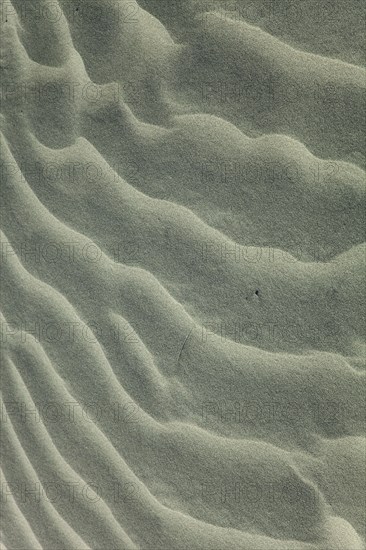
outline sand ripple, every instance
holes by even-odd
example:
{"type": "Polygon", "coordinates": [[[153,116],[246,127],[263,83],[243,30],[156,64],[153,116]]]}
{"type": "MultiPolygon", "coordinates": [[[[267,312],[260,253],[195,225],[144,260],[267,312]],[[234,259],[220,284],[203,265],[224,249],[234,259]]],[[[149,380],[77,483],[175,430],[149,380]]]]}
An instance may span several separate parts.
{"type": "MultiPolygon", "coordinates": [[[[272,12],[259,0],[245,14],[238,3],[193,1],[69,0],[2,1],[1,172],[1,237],[2,521],[1,549],[145,549],[356,550],[364,548],[365,442],[364,302],[365,226],[364,123],[365,75],[357,21],[359,2],[353,1],[352,46],[346,45],[336,23],[347,17],[340,7],[324,25],[325,42],[301,29],[301,22],[273,1],[272,12]],[[286,30],[286,16],[293,25],[286,30]]],[[[306,29],[318,26],[306,8],[302,17],[306,29]]]]}

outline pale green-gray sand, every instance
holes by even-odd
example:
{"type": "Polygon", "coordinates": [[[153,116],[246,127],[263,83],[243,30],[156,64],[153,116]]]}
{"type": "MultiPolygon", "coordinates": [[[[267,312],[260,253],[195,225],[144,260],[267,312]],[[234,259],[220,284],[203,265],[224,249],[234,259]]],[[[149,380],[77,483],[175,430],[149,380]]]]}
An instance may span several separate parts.
{"type": "Polygon", "coordinates": [[[360,550],[365,548],[366,475],[365,422],[365,85],[364,2],[319,0],[1,0],[1,390],[1,550],[120,550],[130,548],[149,550],[360,550]]]}

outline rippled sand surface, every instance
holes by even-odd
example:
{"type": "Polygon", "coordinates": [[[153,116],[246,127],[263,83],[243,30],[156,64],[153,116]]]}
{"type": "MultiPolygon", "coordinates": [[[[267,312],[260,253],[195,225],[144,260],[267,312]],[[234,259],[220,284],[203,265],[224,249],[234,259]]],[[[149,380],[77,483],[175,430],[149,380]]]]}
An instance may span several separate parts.
{"type": "Polygon", "coordinates": [[[3,0],[1,4],[1,366],[2,400],[1,549],[6,550],[120,550],[130,548],[153,550],[357,550],[365,548],[365,223],[365,82],[364,3],[359,1],[235,0],[3,0]]]}

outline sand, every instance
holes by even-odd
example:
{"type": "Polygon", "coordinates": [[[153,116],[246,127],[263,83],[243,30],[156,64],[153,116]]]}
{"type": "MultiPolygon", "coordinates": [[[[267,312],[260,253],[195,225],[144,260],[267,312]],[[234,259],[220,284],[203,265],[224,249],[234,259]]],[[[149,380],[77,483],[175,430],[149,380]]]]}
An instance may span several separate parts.
{"type": "Polygon", "coordinates": [[[149,550],[357,550],[365,548],[365,244],[365,5],[359,1],[233,0],[1,0],[1,386],[1,549],[6,550],[117,550],[137,548],[149,550]]]}

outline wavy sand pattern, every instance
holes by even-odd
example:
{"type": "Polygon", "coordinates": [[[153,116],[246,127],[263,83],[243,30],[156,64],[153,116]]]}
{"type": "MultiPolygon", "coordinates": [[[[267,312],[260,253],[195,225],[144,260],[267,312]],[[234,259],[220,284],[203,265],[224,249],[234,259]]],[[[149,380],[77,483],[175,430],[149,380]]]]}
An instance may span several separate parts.
{"type": "Polygon", "coordinates": [[[365,376],[363,360],[365,349],[365,213],[365,85],[363,28],[364,6],[360,1],[340,2],[179,0],[2,0],[1,186],[2,498],[1,549],[10,550],[147,549],[356,550],[365,548],[365,376]]]}

